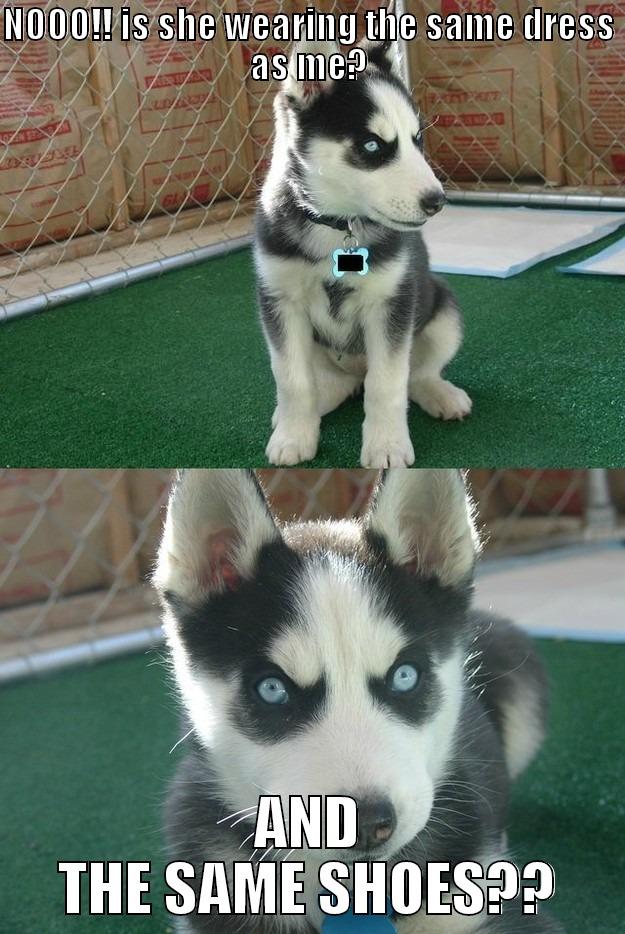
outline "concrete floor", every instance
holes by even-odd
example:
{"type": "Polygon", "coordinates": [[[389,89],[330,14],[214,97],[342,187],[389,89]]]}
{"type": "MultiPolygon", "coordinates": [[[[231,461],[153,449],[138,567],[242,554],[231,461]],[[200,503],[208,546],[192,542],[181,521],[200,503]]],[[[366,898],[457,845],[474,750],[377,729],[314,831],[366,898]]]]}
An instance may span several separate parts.
{"type": "Polygon", "coordinates": [[[560,637],[580,640],[625,642],[625,547],[619,543],[558,550],[521,558],[492,560],[481,564],[476,583],[476,605],[510,617],[536,635],[560,637]]]}

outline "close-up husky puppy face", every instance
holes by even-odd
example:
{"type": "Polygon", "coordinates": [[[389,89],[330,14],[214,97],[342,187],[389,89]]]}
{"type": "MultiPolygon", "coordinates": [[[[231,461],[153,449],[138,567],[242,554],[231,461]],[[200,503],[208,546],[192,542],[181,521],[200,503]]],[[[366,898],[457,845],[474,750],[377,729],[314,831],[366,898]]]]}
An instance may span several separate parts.
{"type": "Polygon", "coordinates": [[[400,76],[395,43],[362,43],[368,55],[368,67],[354,79],[314,82],[297,80],[294,57],[299,53],[330,53],[340,51],[330,42],[301,42],[294,49],[288,77],[276,99],[277,147],[282,147],[298,185],[298,194],[303,206],[319,214],[367,217],[385,226],[401,230],[420,226],[446,203],[442,187],[425,159],[422,122],[418,111],[400,76]]]}
{"type": "Polygon", "coordinates": [[[280,525],[272,516],[259,483],[251,472],[232,470],[195,470],[182,473],[171,497],[156,578],[166,609],[166,628],[182,699],[199,742],[208,750],[207,780],[216,780],[216,793],[231,812],[252,808],[260,794],[280,795],[287,815],[289,795],[350,795],[359,804],[359,836],[355,855],[375,851],[377,858],[386,858],[408,843],[428,822],[436,788],[452,749],[464,690],[465,624],[476,545],[470,505],[459,472],[395,469],[381,477],[364,519],[280,525]]]}

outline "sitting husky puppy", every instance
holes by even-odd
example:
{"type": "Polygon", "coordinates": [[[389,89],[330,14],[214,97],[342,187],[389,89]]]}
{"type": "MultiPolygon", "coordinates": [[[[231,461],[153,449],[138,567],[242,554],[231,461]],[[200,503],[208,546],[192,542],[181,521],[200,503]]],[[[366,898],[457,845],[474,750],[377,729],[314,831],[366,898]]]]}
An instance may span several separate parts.
{"type": "MultiPolygon", "coordinates": [[[[190,719],[192,750],[181,766],[169,796],[167,824],[171,859],[192,862],[200,879],[204,861],[223,861],[230,879],[236,862],[263,858],[305,861],[304,894],[307,915],[249,917],[203,914],[188,914],[180,931],[221,933],[319,932],[323,919],[317,903],[319,863],[329,860],[385,860],[389,871],[399,861],[477,862],[484,865],[506,858],[506,809],[510,783],[530,762],[544,738],[546,687],[543,670],[526,636],[508,622],[470,610],[471,582],[477,543],[469,501],[459,472],[396,469],[382,476],[363,520],[278,525],[253,474],[241,471],[189,471],[181,476],[171,498],[155,579],[165,607],[165,625],[182,702],[190,719]],[[262,793],[280,795],[287,813],[289,795],[351,795],[360,806],[357,848],[345,851],[303,849],[286,853],[255,853],[252,842],[258,797],[262,793]]],[[[526,917],[514,902],[504,907],[502,916],[414,915],[393,920],[399,934],[518,934],[560,930],[544,913],[526,917]]]]}
{"type": "Polygon", "coordinates": [[[461,313],[451,291],[430,273],[427,252],[418,228],[445,205],[443,190],[423,156],[423,127],[418,112],[398,73],[394,43],[367,44],[368,67],[356,80],[304,82],[295,79],[295,53],[338,51],[331,43],[300,43],[295,49],[287,79],[275,99],[275,140],[271,165],[260,199],[255,244],[259,305],[277,390],[272,434],[265,453],[272,464],[292,465],[315,457],[321,420],[364,384],[364,419],[361,464],[372,467],[412,465],[415,458],[406,420],[409,397],[435,418],[462,419],[472,411],[469,395],[441,377],[442,370],[459,349],[462,335],[461,313]],[[335,275],[334,251],[357,243],[368,250],[368,273],[335,275]]]}

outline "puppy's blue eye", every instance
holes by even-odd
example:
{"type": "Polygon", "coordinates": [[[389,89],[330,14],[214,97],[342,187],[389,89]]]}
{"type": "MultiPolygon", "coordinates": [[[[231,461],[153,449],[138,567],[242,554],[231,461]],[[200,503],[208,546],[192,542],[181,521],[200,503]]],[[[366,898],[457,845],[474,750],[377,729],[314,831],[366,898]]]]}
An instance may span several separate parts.
{"type": "Polygon", "coordinates": [[[259,696],[265,703],[274,705],[285,704],[289,698],[288,692],[283,681],[277,677],[271,676],[261,680],[256,686],[256,690],[259,696]]]}
{"type": "Polygon", "coordinates": [[[377,153],[380,149],[380,145],[378,141],[374,139],[369,139],[362,144],[362,148],[366,151],[370,153],[377,153]]]}
{"type": "Polygon", "coordinates": [[[393,671],[391,679],[391,691],[398,693],[404,693],[412,690],[417,686],[419,679],[419,672],[412,664],[406,663],[400,665],[393,671]]]}

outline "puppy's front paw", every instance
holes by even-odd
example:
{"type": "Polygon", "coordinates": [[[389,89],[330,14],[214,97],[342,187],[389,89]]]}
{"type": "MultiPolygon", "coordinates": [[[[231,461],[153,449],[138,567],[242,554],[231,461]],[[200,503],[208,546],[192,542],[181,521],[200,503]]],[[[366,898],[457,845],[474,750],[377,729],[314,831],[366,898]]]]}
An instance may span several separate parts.
{"type": "Polygon", "coordinates": [[[361,453],[361,463],[362,467],[378,468],[408,466],[413,465],[415,457],[407,426],[393,430],[392,426],[381,425],[368,427],[366,423],[363,429],[363,441],[361,453]]]}
{"type": "Polygon", "coordinates": [[[462,420],[471,413],[472,401],[466,392],[452,383],[440,378],[413,380],[410,386],[410,398],[432,417],[447,420],[462,420]]]}
{"type": "Polygon", "coordinates": [[[266,455],[269,462],[277,466],[292,466],[313,459],[317,450],[319,435],[319,418],[315,419],[302,419],[298,421],[277,419],[270,439],[266,449],[266,455]]]}

